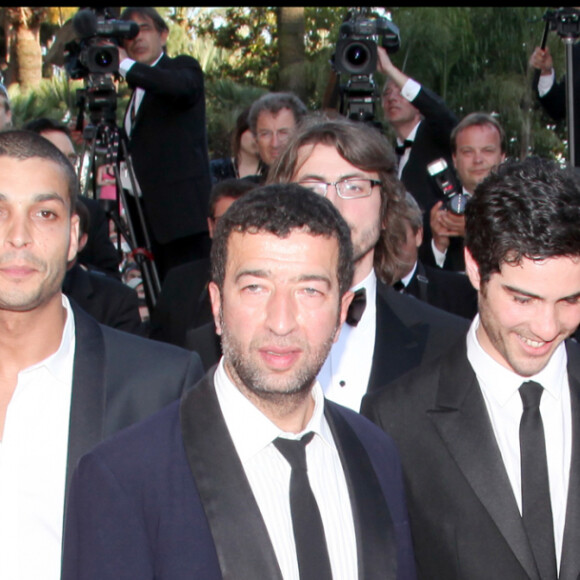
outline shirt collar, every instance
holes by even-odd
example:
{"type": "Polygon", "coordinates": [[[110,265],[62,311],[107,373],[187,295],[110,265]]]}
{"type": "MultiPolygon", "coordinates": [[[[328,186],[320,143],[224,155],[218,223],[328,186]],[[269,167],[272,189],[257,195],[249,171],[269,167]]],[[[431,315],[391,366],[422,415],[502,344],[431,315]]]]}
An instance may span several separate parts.
{"type": "Polygon", "coordinates": [[[305,429],[298,434],[284,432],[269,419],[243,395],[230,379],[225,370],[223,356],[214,374],[214,380],[216,392],[222,413],[240,460],[244,463],[260,452],[275,439],[280,436],[290,439],[299,439],[304,433],[312,431],[328,444],[332,445],[332,436],[327,422],[324,416],[324,398],[321,386],[317,380],[312,390],[312,394],[315,404],[313,414],[305,429]]]}
{"type": "Polygon", "coordinates": [[[402,140],[397,137],[397,143],[400,147],[401,146],[403,145],[404,141],[414,141],[419,127],[421,122],[420,120],[410,132],[406,138],[405,140],[402,140]]]}
{"type": "Polygon", "coordinates": [[[43,360],[23,370],[23,373],[30,372],[43,367],[47,369],[57,380],[68,380],[70,356],[74,356],[75,342],[75,329],[74,316],[68,298],[62,293],[62,303],[66,313],[66,318],[59,347],[55,352],[43,360]]]}
{"type": "Polygon", "coordinates": [[[467,353],[468,359],[477,376],[480,385],[496,399],[503,407],[525,381],[532,380],[541,384],[550,395],[556,399],[560,399],[562,390],[567,383],[567,355],[564,343],[559,345],[544,368],[538,374],[528,377],[523,377],[501,365],[490,356],[483,348],[479,342],[476,332],[480,323],[479,313],[474,319],[470,327],[467,337],[467,353]]]}

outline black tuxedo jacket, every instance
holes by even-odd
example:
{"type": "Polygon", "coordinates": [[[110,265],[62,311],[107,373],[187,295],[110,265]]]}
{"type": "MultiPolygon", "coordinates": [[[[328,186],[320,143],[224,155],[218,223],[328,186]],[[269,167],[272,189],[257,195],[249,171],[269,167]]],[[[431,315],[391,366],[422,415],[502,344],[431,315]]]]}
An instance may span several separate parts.
{"type": "MultiPolygon", "coordinates": [[[[377,280],[376,311],[376,336],[371,370],[367,390],[371,391],[379,389],[414,368],[439,356],[463,336],[469,325],[468,321],[419,301],[413,297],[400,294],[377,280]]],[[[185,347],[198,352],[206,369],[217,363],[221,355],[220,343],[213,322],[187,332],[185,347]]]]}
{"type": "Polygon", "coordinates": [[[450,136],[453,129],[458,122],[457,117],[447,107],[443,99],[427,88],[422,87],[416,98],[411,102],[420,112],[423,118],[415,136],[408,160],[403,169],[401,180],[426,214],[428,222],[430,208],[443,197],[427,170],[427,164],[441,157],[445,158],[451,171],[453,171],[453,165],[451,157],[450,136]]]}
{"type": "Polygon", "coordinates": [[[466,275],[424,265],[421,261],[418,261],[416,270],[408,285],[404,288],[404,292],[445,311],[471,320],[477,312],[477,293],[466,275]]]}
{"type": "Polygon", "coordinates": [[[185,347],[187,329],[193,329],[213,321],[209,293],[207,288],[210,278],[210,260],[208,258],[193,261],[173,268],[168,272],[163,284],[159,298],[151,317],[150,330],[150,338],[185,347]]]}
{"type": "Polygon", "coordinates": [[[84,270],[79,264],[75,264],[66,274],[63,286],[63,293],[74,300],[83,310],[95,318],[98,322],[107,326],[135,334],[142,334],[142,323],[139,311],[138,295],[134,290],[118,280],[101,273],[84,270]]]}
{"type": "MultiPolygon", "coordinates": [[[[385,390],[365,397],[361,411],[393,437],[401,453],[416,560],[420,577],[431,580],[485,579],[540,580],[479,385],[467,358],[465,339],[439,360],[402,378],[385,390]]],[[[580,455],[573,451],[572,457],[560,580],[577,580],[580,576],[580,455]]],[[[568,372],[572,404],[573,450],[580,443],[580,349],[577,344],[568,343],[568,372]]]]}
{"type": "MultiPolygon", "coordinates": [[[[222,415],[214,388],[213,370],[177,403],[99,446],[79,463],[72,485],[65,534],[63,566],[63,580],[141,579],[180,580],[191,579],[282,580],[280,569],[265,525],[222,415]]],[[[339,451],[350,492],[356,536],[360,578],[412,580],[415,573],[398,457],[392,441],[362,416],[326,401],[325,412],[339,451]]]]}
{"type": "Polygon", "coordinates": [[[203,74],[198,62],[189,56],[179,56],[173,59],[164,55],[154,68],[136,62],[125,76],[130,86],[143,88],[145,93],[134,121],[129,142],[129,148],[138,181],[142,191],[146,215],[151,226],[154,238],[160,243],[164,244],[177,239],[207,231],[208,199],[211,185],[207,144],[203,74]]]}
{"type": "Polygon", "coordinates": [[[147,417],[181,396],[184,391],[195,384],[203,374],[201,364],[196,354],[168,345],[152,341],[98,324],[95,320],[71,302],[74,311],[76,344],[75,348],[67,468],[67,483],[80,457],[105,438],[130,425],[147,417]]]}

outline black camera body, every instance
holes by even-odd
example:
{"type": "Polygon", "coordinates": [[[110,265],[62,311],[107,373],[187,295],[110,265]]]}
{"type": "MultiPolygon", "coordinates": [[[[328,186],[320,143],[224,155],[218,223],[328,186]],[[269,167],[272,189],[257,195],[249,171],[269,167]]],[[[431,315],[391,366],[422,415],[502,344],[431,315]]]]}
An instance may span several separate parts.
{"type": "Polygon", "coordinates": [[[119,40],[135,38],[139,32],[139,28],[136,22],[115,20],[109,8],[87,8],[77,12],[73,19],[73,24],[78,40],[67,44],[65,48],[65,65],[68,75],[74,79],[86,78],[90,75],[95,74],[100,75],[117,73],[119,65],[118,48],[119,40]]]}
{"type": "Polygon", "coordinates": [[[445,159],[440,158],[427,165],[427,169],[430,176],[434,179],[441,194],[444,203],[444,207],[451,212],[457,215],[463,215],[467,204],[472,196],[457,188],[451,172],[445,159]]]}
{"type": "Polygon", "coordinates": [[[386,18],[380,17],[373,19],[366,18],[363,9],[354,9],[349,12],[348,19],[342,24],[339,33],[339,37],[333,59],[334,67],[337,73],[355,75],[372,75],[377,69],[377,43],[380,39],[381,45],[390,53],[396,52],[400,45],[400,36],[398,27],[392,22],[386,18]]]}

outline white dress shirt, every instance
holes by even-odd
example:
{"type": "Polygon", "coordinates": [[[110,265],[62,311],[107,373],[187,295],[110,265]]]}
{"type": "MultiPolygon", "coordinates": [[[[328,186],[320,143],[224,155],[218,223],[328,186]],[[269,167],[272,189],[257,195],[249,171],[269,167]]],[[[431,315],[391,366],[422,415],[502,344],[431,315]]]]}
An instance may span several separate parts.
{"type": "Polygon", "coordinates": [[[225,370],[222,358],[216,371],[214,379],[218,401],[226,423],[269,534],[284,580],[300,580],[292,526],[289,496],[291,467],[272,442],[279,436],[291,439],[298,439],[307,432],[312,431],[316,434],[306,448],[308,475],[313,492],[319,507],[326,537],[332,572],[334,580],[352,580],[358,577],[356,541],[352,511],[345,476],[332,434],[323,413],[324,399],[320,385],[316,383],[312,392],[315,402],[314,414],[305,429],[301,434],[285,433],[256,408],[237,388],[230,380],[225,370]]]}
{"type": "Polygon", "coordinates": [[[359,413],[362,399],[367,391],[374,351],[376,332],[376,289],[377,279],[373,269],[370,274],[358,285],[350,289],[354,291],[364,287],[366,291],[366,306],[360,321],[356,327],[351,326],[345,322],[342,327],[338,341],[332,345],[331,351],[318,375],[318,379],[327,398],[359,413]]]}
{"type": "Polygon", "coordinates": [[[62,535],[70,409],[75,345],[75,333],[74,318],[67,298],[63,294],[63,302],[67,315],[60,345],[56,352],[44,360],[20,372],[16,388],[8,406],[3,436],[0,446],[0,579],[5,580],[58,580],[60,576],[62,535]]]}
{"type": "Polygon", "coordinates": [[[521,471],[519,437],[519,427],[523,409],[519,388],[523,382],[530,380],[536,381],[544,387],[540,408],[545,436],[551,501],[553,514],[556,555],[559,568],[564,529],[572,446],[571,405],[567,369],[567,353],[563,343],[557,348],[544,369],[532,377],[523,377],[499,364],[481,347],[476,334],[479,323],[478,314],[471,325],[467,338],[467,357],[476,375],[485,401],[494,432],[520,513],[522,509],[521,492],[521,471]]]}

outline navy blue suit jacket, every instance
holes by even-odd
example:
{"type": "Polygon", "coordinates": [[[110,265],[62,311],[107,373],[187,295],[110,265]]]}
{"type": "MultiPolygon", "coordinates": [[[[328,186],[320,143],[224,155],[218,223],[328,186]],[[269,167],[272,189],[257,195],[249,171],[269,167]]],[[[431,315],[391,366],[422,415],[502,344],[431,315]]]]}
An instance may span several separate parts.
{"type": "MultiPolygon", "coordinates": [[[[143,422],[128,429],[100,445],[82,459],[73,479],[66,522],[62,580],[146,579],[169,580],[235,578],[239,580],[282,580],[281,574],[267,530],[224,421],[214,389],[212,369],[196,387],[175,403],[143,422]]],[[[356,534],[360,578],[405,580],[416,578],[398,454],[390,438],[361,416],[327,401],[325,411],[341,457],[350,492],[356,534]]]]}

